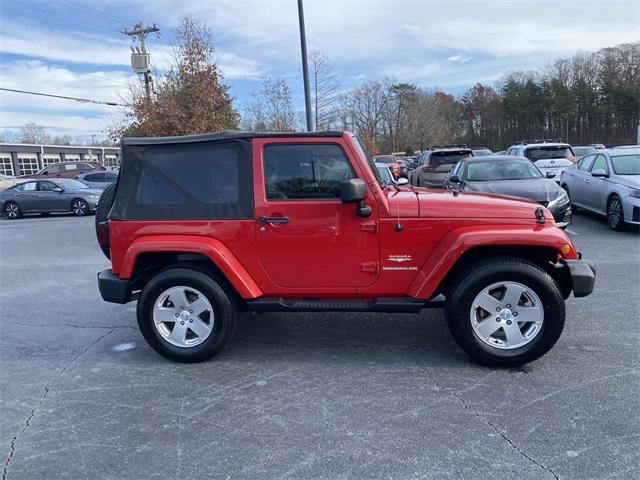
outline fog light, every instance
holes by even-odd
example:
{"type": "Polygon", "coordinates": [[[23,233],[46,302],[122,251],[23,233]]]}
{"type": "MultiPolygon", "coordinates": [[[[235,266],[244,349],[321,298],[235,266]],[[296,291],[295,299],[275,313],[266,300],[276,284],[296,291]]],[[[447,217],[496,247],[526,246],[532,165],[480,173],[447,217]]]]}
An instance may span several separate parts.
{"type": "Polygon", "coordinates": [[[561,253],[564,255],[568,254],[571,250],[571,246],[568,244],[563,244],[560,249],[561,253]]]}

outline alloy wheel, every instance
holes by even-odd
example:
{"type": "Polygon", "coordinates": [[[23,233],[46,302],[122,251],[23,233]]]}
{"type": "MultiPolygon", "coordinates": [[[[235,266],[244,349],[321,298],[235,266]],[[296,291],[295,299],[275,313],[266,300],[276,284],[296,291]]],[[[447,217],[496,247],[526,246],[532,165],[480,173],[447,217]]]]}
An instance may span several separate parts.
{"type": "Polygon", "coordinates": [[[518,282],[498,282],[487,287],[477,294],[472,303],[470,318],[473,330],[477,337],[486,344],[499,349],[516,349],[529,343],[538,336],[542,328],[544,320],[544,311],[542,302],[536,293],[530,288],[518,282]]]}
{"type": "Polygon", "coordinates": [[[5,212],[6,216],[10,219],[16,219],[19,217],[20,211],[18,205],[12,202],[8,203],[5,207],[5,212]]]}
{"type": "Polygon", "coordinates": [[[87,212],[88,208],[86,203],[82,200],[74,200],[72,203],[72,211],[75,215],[79,216],[83,216],[87,214],[87,212]]]}
{"type": "Polygon", "coordinates": [[[185,286],[176,286],[163,291],[157,298],[153,308],[153,323],[158,334],[169,343],[178,347],[193,347],[202,343],[211,335],[214,325],[214,311],[211,304],[204,294],[194,288],[185,286]]]}
{"type": "Polygon", "coordinates": [[[610,200],[607,215],[609,226],[613,229],[619,229],[620,225],[623,220],[622,205],[620,201],[617,197],[614,197],[610,200]]]}

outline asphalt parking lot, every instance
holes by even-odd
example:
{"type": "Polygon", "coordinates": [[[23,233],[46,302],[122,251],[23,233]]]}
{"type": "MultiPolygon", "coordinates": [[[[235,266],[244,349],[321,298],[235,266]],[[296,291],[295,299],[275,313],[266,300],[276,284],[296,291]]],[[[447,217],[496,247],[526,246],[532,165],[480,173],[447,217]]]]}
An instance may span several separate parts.
{"type": "Polygon", "coordinates": [[[361,314],[265,314],[244,319],[231,346],[209,363],[189,365],[171,363],[154,353],[145,343],[137,328],[134,303],[122,306],[102,302],[97,289],[96,272],[109,264],[98,249],[93,230],[93,217],[35,217],[14,221],[0,220],[0,406],[0,441],[4,479],[303,478],[448,478],[587,479],[640,478],[640,339],[640,243],[637,229],[620,233],[609,230],[604,220],[579,214],[569,230],[580,252],[597,263],[598,279],[593,296],[568,300],[566,329],[555,348],[540,360],[520,369],[499,370],[473,365],[450,338],[441,312],[426,310],[419,315],[361,314]]]}

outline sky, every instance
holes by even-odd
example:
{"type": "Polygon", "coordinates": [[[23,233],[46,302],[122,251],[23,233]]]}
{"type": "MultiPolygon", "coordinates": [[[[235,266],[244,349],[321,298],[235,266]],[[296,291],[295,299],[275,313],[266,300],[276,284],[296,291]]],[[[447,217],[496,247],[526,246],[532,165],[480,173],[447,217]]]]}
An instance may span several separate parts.
{"type": "MultiPolygon", "coordinates": [[[[386,77],[459,94],[477,82],[493,84],[507,71],[540,68],[557,57],[640,40],[640,0],[624,0],[304,0],[308,48],[322,50],[329,56],[342,88],[346,90],[368,80],[382,80],[386,77]]],[[[213,29],[216,55],[239,111],[251,101],[251,93],[265,77],[284,78],[292,90],[295,107],[302,110],[304,103],[296,0],[127,0],[0,0],[0,87],[122,103],[129,83],[139,81],[130,68],[130,39],[119,31],[140,21],[160,26],[161,36],[148,36],[147,44],[155,68],[160,72],[168,67],[176,24],[184,14],[205,22],[213,29]]],[[[123,117],[123,110],[117,107],[89,104],[0,91],[0,130],[16,130],[29,120],[45,126],[52,135],[66,134],[85,140],[106,138],[106,129],[123,117]]]]}

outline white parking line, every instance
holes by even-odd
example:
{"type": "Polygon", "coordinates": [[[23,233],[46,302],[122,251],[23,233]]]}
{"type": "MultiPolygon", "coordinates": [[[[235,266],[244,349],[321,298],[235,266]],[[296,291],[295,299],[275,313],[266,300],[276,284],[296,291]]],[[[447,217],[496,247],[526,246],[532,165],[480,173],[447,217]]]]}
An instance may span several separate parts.
{"type": "Polygon", "coordinates": [[[573,235],[580,236],[580,234],[572,230],[567,228],[565,231],[573,235]]]}

